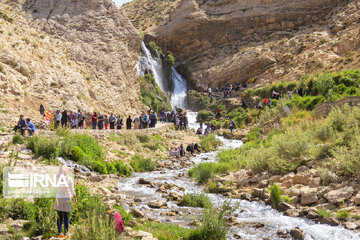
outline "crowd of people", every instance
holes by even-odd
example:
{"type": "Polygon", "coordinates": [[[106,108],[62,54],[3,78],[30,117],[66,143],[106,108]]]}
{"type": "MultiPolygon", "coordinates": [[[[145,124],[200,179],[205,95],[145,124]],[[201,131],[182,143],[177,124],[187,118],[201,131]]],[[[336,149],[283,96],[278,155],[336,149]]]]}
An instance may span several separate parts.
{"type": "Polygon", "coordinates": [[[196,150],[199,154],[201,151],[199,145],[196,143],[194,143],[187,145],[186,150],[183,145],[182,143],[179,147],[171,147],[169,150],[169,156],[172,157],[176,157],[176,158],[189,156],[193,156],[196,150]]]}
{"type": "Polygon", "coordinates": [[[36,129],[34,124],[32,123],[30,118],[25,119],[23,115],[20,115],[20,117],[17,123],[14,128],[14,131],[17,132],[21,131],[20,132],[21,135],[24,136],[26,131],[29,133],[29,136],[33,136],[33,133],[34,135],[36,129]]]}

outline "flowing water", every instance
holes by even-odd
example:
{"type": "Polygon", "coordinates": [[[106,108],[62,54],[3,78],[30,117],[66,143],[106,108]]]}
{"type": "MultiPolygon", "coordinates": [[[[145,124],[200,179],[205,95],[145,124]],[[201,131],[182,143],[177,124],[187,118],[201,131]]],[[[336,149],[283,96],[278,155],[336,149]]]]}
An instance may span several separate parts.
{"type": "MultiPolygon", "coordinates": [[[[236,210],[235,215],[238,221],[243,224],[231,228],[228,234],[228,239],[235,239],[237,238],[257,240],[266,238],[271,239],[280,239],[277,235],[277,230],[290,230],[298,226],[302,230],[307,240],[329,240],[360,239],[360,234],[340,227],[336,227],[323,224],[318,224],[312,221],[302,218],[289,217],[281,213],[262,203],[236,199],[231,199],[218,194],[207,194],[213,203],[217,206],[221,205],[225,201],[231,201],[231,204],[239,204],[239,208],[236,210]],[[264,225],[264,227],[258,228],[254,227],[254,223],[259,223],[264,225]]],[[[160,184],[173,184],[184,188],[181,190],[177,189],[177,193],[182,195],[188,193],[203,193],[203,188],[194,181],[186,176],[189,168],[182,168],[181,165],[175,162],[177,170],[164,169],[160,171],[141,173],[134,173],[131,177],[122,179],[117,186],[128,196],[124,207],[129,208],[136,198],[136,208],[140,210],[149,218],[158,219],[163,222],[169,222],[181,225],[186,226],[198,216],[201,215],[202,209],[187,207],[181,207],[170,201],[167,202],[169,209],[152,209],[148,206],[148,202],[161,199],[167,201],[165,196],[154,187],[139,184],[139,179],[143,178],[152,182],[160,184]],[[172,211],[177,214],[170,215],[166,214],[172,211]]],[[[187,86],[186,81],[173,67],[173,83],[174,87],[171,100],[173,107],[186,107],[186,98],[187,86]]],[[[163,80],[160,73],[162,70],[157,68],[157,63],[154,63],[150,53],[143,44],[143,51],[147,55],[140,58],[138,69],[140,74],[145,65],[151,67],[157,83],[161,86],[163,80]]],[[[195,164],[206,162],[217,162],[216,156],[217,152],[202,153],[190,159],[195,164]]],[[[221,149],[229,149],[241,147],[242,142],[238,140],[231,140],[220,137],[216,137],[223,143],[221,149]]],[[[196,129],[200,126],[196,121],[197,113],[188,111],[189,128],[196,129]]]]}

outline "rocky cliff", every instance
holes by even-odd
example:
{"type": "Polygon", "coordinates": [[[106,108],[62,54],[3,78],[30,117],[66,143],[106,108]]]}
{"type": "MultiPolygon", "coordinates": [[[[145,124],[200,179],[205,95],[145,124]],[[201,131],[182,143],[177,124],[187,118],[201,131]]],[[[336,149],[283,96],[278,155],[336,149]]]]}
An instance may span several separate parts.
{"type": "Polygon", "coordinates": [[[41,103],[52,110],[65,108],[73,111],[82,108],[85,112],[97,111],[121,113],[134,113],[142,107],[139,101],[140,89],[140,81],[135,67],[138,57],[141,40],[140,35],[128,20],[123,11],[110,0],[92,0],[84,1],[62,0],[19,0],[15,1],[0,1],[0,85],[2,112],[0,118],[5,118],[21,112],[31,117],[41,103]]]}
{"type": "Polygon", "coordinates": [[[334,70],[355,67],[359,62],[359,29],[359,23],[360,5],[359,1],[329,0],[229,0],[184,0],[178,3],[173,13],[163,16],[164,21],[159,23],[156,28],[147,28],[145,36],[146,41],[155,40],[157,44],[170,51],[182,62],[181,69],[195,89],[200,89],[207,82],[214,87],[237,82],[243,82],[252,77],[261,85],[270,81],[291,80],[297,80],[307,73],[326,70],[334,70]]]}

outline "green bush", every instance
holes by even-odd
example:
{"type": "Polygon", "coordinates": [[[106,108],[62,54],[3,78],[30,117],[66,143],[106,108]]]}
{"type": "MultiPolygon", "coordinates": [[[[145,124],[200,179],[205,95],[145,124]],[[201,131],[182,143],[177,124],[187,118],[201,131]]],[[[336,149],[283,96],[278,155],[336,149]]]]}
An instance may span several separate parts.
{"type": "Polygon", "coordinates": [[[333,214],[326,209],[324,208],[317,210],[318,215],[321,217],[329,218],[333,217],[333,214]]]}
{"type": "Polygon", "coordinates": [[[212,207],[212,203],[209,198],[209,197],[202,193],[203,194],[185,194],[183,198],[179,203],[178,205],[181,206],[196,207],[207,208],[212,207]]]}
{"type": "Polygon", "coordinates": [[[338,211],[337,214],[337,218],[341,220],[347,220],[345,219],[349,218],[350,214],[349,212],[345,210],[340,210],[342,211],[338,211]]]}
{"type": "Polygon", "coordinates": [[[18,134],[17,134],[15,135],[14,135],[12,140],[13,144],[23,144],[25,141],[24,137],[22,135],[18,134]]]}
{"type": "Polygon", "coordinates": [[[127,176],[125,177],[131,176],[132,172],[130,168],[127,165],[123,164],[123,162],[119,160],[115,162],[114,161],[114,166],[116,169],[118,174],[120,175],[127,176]]]}
{"type": "Polygon", "coordinates": [[[203,150],[207,152],[209,151],[213,151],[217,149],[220,143],[216,138],[214,134],[210,134],[207,136],[202,136],[201,139],[200,144],[203,150]]]}
{"type": "Polygon", "coordinates": [[[230,205],[227,201],[220,209],[209,208],[204,210],[202,217],[202,225],[200,228],[196,229],[190,233],[191,234],[183,239],[187,240],[221,240],[226,239],[226,235],[229,229],[228,223],[227,223],[226,219],[235,211],[237,207],[230,207],[230,205]]]}
{"type": "Polygon", "coordinates": [[[155,170],[155,164],[152,160],[148,158],[144,158],[143,156],[139,155],[134,155],[131,160],[130,163],[131,166],[135,172],[146,172],[155,170]]]}
{"type": "Polygon", "coordinates": [[[214,163],[201,163],[197,165],[189,170],[189,176],[193,178],[196,178],[199,183],[206,183],[209,179],[213,177],[214,171],[214,163]]]}
{"type": "Polygon", "coordinates": [[[282,198],[282,194],[278,184],[272,183],[269,188],[270,196],[270,201],[273,208],[277,208],[275,207],[280,203],[282,198]]]}
{"type": "Polygon", "coordinates": [[[215,116],[213,112],[206,110],[200,110],[198,113],[197,117],[197,121],[199,122],[203,122],[204,123],[209,121],[215,117],[213,116],[215,116]]]}
{"type": "Polygon", "coordinates": [[[156,84],[155,79],[152,75],[148,74],[143,77],[141,77],[140,86],[141,84],[140,93],[140,101],[147,106],[153,110],[157,112],[161,111],[162,110],[168,110],[172,109],[171,106],[169,98],[166,93],[162,92],[158,85],[156,84]]]}

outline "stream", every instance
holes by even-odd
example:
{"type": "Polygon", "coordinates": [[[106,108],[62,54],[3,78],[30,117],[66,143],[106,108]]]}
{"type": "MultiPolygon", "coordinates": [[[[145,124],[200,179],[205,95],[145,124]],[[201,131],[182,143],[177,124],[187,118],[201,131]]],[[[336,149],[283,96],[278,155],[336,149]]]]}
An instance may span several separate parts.
{"type": "MultiPolygon", "coordinates": [[[[167,199],[154,185],[165,184],[173,184],[180,187],[175,189],[176,193],[183,195],[187,193],[204,193],[203,187],[188,177],[188,167],[183,167],[175,161],[176,170],[164,169],[157,171],[141,173],[134,173],[131,177],[122,179],[118,184],[119,189],[128,195],[123,207],[128,209],[133,208],[138,209],[150,219],[156,219],[162,222],[167,222],[183,226],[187,226],[201,215],[203,209],[190,207],[182,207],[167,199]],[[167,201],[168,209],[156,209],[148,207],[148,202],[158,200],[167,201]],[[138,184],[141,178],[154,183],[153,186],[146,184],[138,184]]],[[[277,234],[278,230],[284,230],[288,232],[293,228],[298,227],[302,230],[306,240],[343,240],[360,239],[360,234],[346,229],[340,226],[332,226],[323,224],[319,224],[307,219],[290,217],[283,214],[262,203],[230,198],[217,194],[211,194],[205,193],[211,200],[215,206],[219,206],[226,201],[230,201],[232,205],[238,204],[239,207],[234,214],[236,218],[240,223],[230,229],[227,236],[228,239],[247,239],[251,240],[266,239],[281,239],[277,234]],[[262,227],[254,227],[259,224],[262,227]]],[[[164,78],[158,56],[152,56],[144,43],[142,45],[142,54],[137,65],[140,75],[144,74],[143,69],[151,69],[157,83],[164,91],[164,86],[168,85],[168,80],[164,78]]],[[[170,96],[170,100],[173,107],[186,108],[187,88],[187,81],[172,67],[173,72],[172,79],[174,88],[170,96]]],[[[217,136],[222,143],[221,148],[217,151],[200,154],[190,158],[194,165],[205,162],[217,162],[216,158],[217,152],[223,149],[232,149],[241,147],[243,143],[238,140],[231,140],[217,136]]],[[[196,130],[200,126],[196,121],[197,113],[189,111],[187,113],[189,128],[196,130]]]]}
{"type": "MultiPolygon", "coordinates": [[[[335,227],[323,224],[319,224],[307,219],[290,217],[286,216],[263,203],[228,198],[218,194],[211,194],[205,193],[211,200],[215,206],[219,206],[225,201],[230,201],[232,205],[239,204],[239,207],[234,214],[243,227],[233,226],[228,233],[228,239],[247,239],[251,240],[266,239],[281,239],[277,234],[277,230],[282,230],[289,231],[297,226],[302,230],[306,240],[329,240],[360,239],[360,234],[340,227],[335,227]],[[255,223],[264,225],[264,227],[254,227],[255,223]]],[[[128,196],[124,208],[130,208],[131,203],[137,198],[136,207],[150,219],[157,219],[163,222],[173,223],[183,226],[187,226],[202,213],[202,209],[189,207],[181,207],[170,201],[167,202],[169,209],[154,209],[147,206],[148,202],[161,199],[167,201],[163,195],[154,188],[149,185],[139,184],[139,179],[142,178],[155,183],[168,184],[172,184],[183,187],[185,189],[178,192],[181,196],[187,193],[204,193],[203,188],[187,176],[188,168],[184,168],[176,170],[170,170],[164,169],[160,171],[141,173],[135,173],[131,177],[122,179],[117,186],[128,196]],[[167,216],[168,212],[175,212],[176,216],[167,216]]],[[[215,162],[217,150],[213,152],[203,153],[191,158],[194,164],[206,162],[215,162]]],[[[223,143],[222,147],[218,150],[236,148],[241,147],[242,142],[238,140],[231,140],[220,137],[216,137],[223,143]]],[[[192,126],[196,126],[196,122],[189,122],[192,126]]]]}

